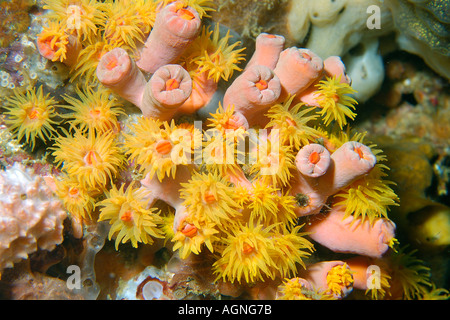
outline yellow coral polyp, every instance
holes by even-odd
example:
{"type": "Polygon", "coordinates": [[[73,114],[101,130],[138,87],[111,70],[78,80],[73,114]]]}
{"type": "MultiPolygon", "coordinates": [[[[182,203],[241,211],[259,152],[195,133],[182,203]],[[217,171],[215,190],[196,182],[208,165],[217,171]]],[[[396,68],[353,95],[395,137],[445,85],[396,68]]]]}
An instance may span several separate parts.
{"type": "Polygon", "coordinates": [[[199,15],[200,19],[204,17],[211,17],[206,13],[209,11],[214,11],[216,10],[212,7],[214,6],[214,1],[208,0],[157,0],[156,3],[162,7],[164,7],[169,4],[173,2],[177,1],[181,7],[186,7],[188,6],[193,8],[199,15]]]}
{"type": "Polygon", "coordinates": [[[290,232],[285,228],[281,229],[281,233],[274,233],[272,237],[275,250],[271,250],[269,253],[277,267],[277,273],[280,278],[285,278],[297,274],[297,266],[298,264],[307,269],[303,259],[309,257],[314,248],[313,244],[304,237],[307,233],[300,233],[299,231],[302,226],[295,226],[290,232]]]}
{"type": "Polygon", "coordinates": [[[38,138],[44,142],[51,138],[55,130],[52,126],[59,123],[52,119],[57,115],[55,111],[56,101],[48,95],[44,95],[42,86],[37,90],[33,88],[24,93],[15,92],[14,97],[8,97],[5,107],[7,118],[5,122],[19,141],[25,138],[26,143],[30,143],[34,150],[36,138],[38,138]]]}
{"type": "Polygon", "coordinates": [[[54,180],[57,187],[56,193],[60,199],[62,199],[64,206],[68,212],[79,217],[86,219],[90,219],[94,206],[95,202],[93,196],[92,198],[87,189],[75,179],[70,179],[69,177],[65,177],[60,180],[54,180]]]}
{"type": "Polygon", "coordinates": [[[421,300],[446,300],[450,299],[450,294],[448,290],[443,288],[436,288],[436,284],[432,284],[430,289],[421,296],[421,300]]]}
{"type": "Polygon", "coordinates": [[[391,278],[388,274],[384,268],[380,268],[379,277],[380,278],[372,277],[372,286],[365,291],[365,295],[370,295],[371,300],[381,300],[385,298],[386,294],[390,294],[390,282],[391,278]]]}
{"type": "Polygon", "coordinates": [[[427,294],[432,286],[430,268],[426,266],[422,260],[415,257],[416,250],[412,250],[406,254],[407,245],[390,255],[388,264],[389,264],[388,270],[391,277],[391,290],[396,288],[402,292],[402,297],[398,297],[406,300],[419,299],[427,294]]]}
{"type": "Polygon", "coordinates": [[[105,39],[107,39],[109,43],[123,44],[133,49],[136,49],[138,45],[144,43],[146,37],[153,27],[156,17],[156,5],[153,1],[143,0],[134,1],[128,0],[123,0],[111,1],[111,0],[104,3],[104,7],[106,15],[106,19],[103,25],[105,39]]]}
{"type": "Polygon", "coordinates": [[[174,235],[172,241],[175,242],[173,249],[174,251],[179,250],[181,259],[186,259],[191,253],[198,254],[201,252],[203,244],[207,247],[210,252],[214,252],[213,242],[219,239],[215,236],[218,232],[214,223],[203,220],[205,221],[188,222],[189,218],[187,218],[180,226],[174,235]]]}
{"type": "Polygon", "coordinates": [[[351,97],[350,95],[356,92],[349,84],[340,82],[340,78],[332,77],[334,78],[327,77],[326,80],[321,80],[317,86],[317,101],[321,109],[318,113],[322,116],[325,124],[327,126],[333,121],[337,122],[341,130],[347,123],[347,118],[354,120],[356,114],[351,109],[355,109],[356,100],[351,97]]]}
{"type": "Polygon", "coordinates": [[[387,209],[388,211],[389,206],[398,205],[399,198],[389,186],[395,183],[382,179],[387,175],[382,170],[388,167],[381,164],[376,164],[369,174],[354,182],[352,184],[338,192],[335,196],[336,199],[343,199],[340,201],[336,202],[336,205],[341,205],[345,207],[345,217],[352,215],[356,218],[361,218],[362,222],[367,218],[371,224],[378,218],[388,218],[387,209]]]}
{"type": "Polygon", "coordinates": [[[239,121],[234,114],[234,105],[228,106],[225,110],[222,106],[220,102],[218,108],[214,114],[209,114],[212,116],[208,119],[209,123],[208,126],[217,130],[223,135],[221,136],[229,139],[234,138],[235,142],[237,140],[244,139],[247,134],[245,129],[243,125],[239,123],[239,121]]]}
{"type": "Polygon", "coordinates": [[[154,238],[164,238],[164,234],[159,227],[163,222],[161,217],[154,208],[147,209],[147,201],[146,194],[139,189],[134,189],[132,183],[124,192],[124,184],[118,189],[113,185],[107,194],[107,198],[96,204],[96,206],[101,207],[100,212],[99,221],[104,221],[109,220],[111,227],[108,235],[109,239],[115,238],[115,246],[117,250],[120,243],[131,242],[132,246],[136,248],[138,243],[151,244],[154,242],[154,238]]]}
{"type": "Polygon", "coordinates": [[[294,161],[295,161],[295,156],[290,145],[281,145],[277,135],[275,135],[275,130],[271,132],[271,136],[268,140],[260,139],[257,147],[250,152],[250,158],[253,163],[250,169],[250,174],[255,174],[260,179],[268,184],[272,184],[274,186],[284,187],[289,185],[289,182],[292,177],[292,170],[296,169],[294,161]]]}
{"type": "Polygon", "coordinates": [[[121,153],[113,134],[111,131],[101,134],[90,132],[86,135],[76,128],[73,136],[66,132],[66,137],[60,137],[56,139],[53,154],[57,163],[63,166],[63,170],[67,172],[70,176],[76,177],[79,182],[86,188],[103,189],[109,184],[118,173],[124,162],[124,157],[121,153]]]}
{"type": "Polygon", "coordinates": [[[338,265],[333,267],[327,274],[326,280],[328,289],[327,293],[333,294],[337,298],[344,296],[344,290],[347,289],[352,288],[354,280],[352,274],[352,272],[346,263],[342,265],[338,265]]]}
{"type": "Polygon", "coordinates": [[[309,289],[306,280],[296,277],[291,279],[285,279],[282,284],[279,288],[279,296],[276,298],[279,300],[334,300],[334,297],[332,295],[326,294],[318,290],[309,289]]]}
{"type": "Polygon", "coordinates": [[[296,214],[294,210],[297,204],[297,202],[294,196],[289,195],[287,190],[284,194],[280,190],[276,199],[277,211],[276,215],[270,215],[266,218],[265,223],[269,225],[280,223],[282,223],[277,225],[277,226],[281,225],[289,228],[293,226],[297,222],[297,218],[296,214]]]}
{"type": "Polygon", "coordinates": [[[67,31],[78,36],[79,38],[84,40],[91,39],[97,34],[98,25],[104,20],[104,15],[101,9],[101,3],[95,0],[45,0],[44,9],[47,9],[51,10],[49,15],[52,20],[60,22],[67,31]]]}
{"type": "Polygon", "coordinates": [[[214,272],[218,275],[217,279],[221,278],[225,281],[229,281],[233,283],[236,281],[250,283],[260,280],[264,281],[267,278],[274,278],[274,271],[277,267],[269,255],[269,251],[273,249],[273,244],[270,239],[270,228],[263,228],[262,224],[255,227],[251,225],[247,226],[241,225],[238,229],[233,229],[233,233],[228,235],[228,237],[222,240],[225,244],[225,248],[222,253],[220,258],[213,264],[214,272]]]}
{"type": "Polygon", "coordinates": [[[280,295],[278,299],[281,300],[313,300],[309,295],[309,291],[305,284],[305,280],[298,278],[293,278],[291,279],[285,279],[282,284],[279,288],[280,295]]]}
{"type": "Polygon", "coordinates": [[[278,189],[260,181],[256,181],[253,185],[253,188],[251,192],[251,199],[248,207],[251,211],[250,218],[250,223],[256,222],[261,223],[265,221],[270,219],[270,216],[276,216],[278,212],[277,193],[278,189]]]}
{"type": "Polygon", "coordinates": [[[162,221],[160,228],[164,234],[165,236],[165,243],[169,240],[173,239],[173,238],[175,234],[173,226],[174,225],[175,213],[171,210],[165,215],[161,215],[162,221]]]}
{"type": "Polygon", "coordinates": [[[175,177],[177,166],[191,163],[191,156],[193,153],[193,148],[194,144],[192,139],[196,139],[194,131],[184,128],[178,128],[172,120],[171,124],[148,118],[141,117],[138,122],[130,126],[129,131],[134,134],[124,134],[125,140],[124,145],[129,158],[139,167],[139,171],[145,175],[149,174],[151,178],[156,174],[160,181],[165,177],[175,177]]]}
{"type": "Polygon", "coordinates": [[[69,42],[69,36],[61,25],[60,23],[50,21],[48,26],[44,28],[42,32],[38,36],[38,43],[40,52],[44,55],[48,57],[53,61],[57,61],[62,62],[66,59],[67,49],[69,42]]]}
{"type": "Polygon", "coordinates": [[[298,150],[303,146],[308,144],[319,136],[319,132],[307,124],[317,119],[317,115],[313,114],[309,114],[315,109],[313,107],[307,108],[303,103],[299,103],[293,106],[291,106],[293,100],[295,96],[290,96],[287,100],[282,103],[273,105],[268,111],[267,115],[271,121],[265,127],[279,130],[280,143],[283,145],[290,145],[294,150],[298,150]]]}
{"type": "Polygon", "coordinates": [[[246,48],[235,48],[242,44],[238,41],[230,45],[228,44],[231,37],[229,29],[225,37],[220,38],[219,25],[218,23],[212,33],[207,29],[203,29],[202,34],[194,41],[192,50],[197,52],[196,57],[193,62],[197,64],[201,72],[208,72],[208,78],[218,82],[221,78],[226,81],[233,75],[234,71],[242,71],[242,69],[237,66],[241,61],[245,60],[245,56],[242,52],[246,48]]]}
{"type": "Polygon", "coordinates": [[[239,185],[234,187],[234,194],[237,202],[239,206],[244,207],[244,205],[247,205],[251,200],[251,195],[250,190],[248,190],[245,186],[241,186],[239,185]]]}
{"type": "Polygon", "coordinates": [[[118,121],[118,117],[121,115],[125,115],[116,98],[110,98],[111,92],[103,87],[99,87],[96,91],[91,87],[87,87],[84,92],[78,88],[76,89],[79,99],[69,96],[64,97],[65,101],[70,104],[63,107],[73,111],[73,113],[63,116],[66,118],[73,118],[70,126],[79,128],[81,131],[90,130],[94,130],[100,133],[108,131],[118,132],[120,128],[118,121]]]}
{"type": "Polygon", "coordinates": [[[233,189],[219,174],[211,173],[195,173],[188,183],[181,183],[180,198],[184,199],[183,205],[185,206],[192,217],[199,220],[202,219],[221,225],[227,225],[233,222],[233,220],[240,216],[240,207],[235,197],[233,189]]]}
{"type": "Polygon", "coordinates": [[[238,159],[242,160],[245,154],[239,147],[240,143],[244,142],[243,138],[246,133],[242,130],[228,130],[224,133],[214,127],[205,131],[203,145],[202,153],[198,153],[196,159],[195,159],[197,163],[201,161],[209,171],[218,171],[222,174],[224,174],[229,170],[234,172],[235,170],[239,168],[238,159]],[[197,158],[201,156],[201,159],[197,158]]]}

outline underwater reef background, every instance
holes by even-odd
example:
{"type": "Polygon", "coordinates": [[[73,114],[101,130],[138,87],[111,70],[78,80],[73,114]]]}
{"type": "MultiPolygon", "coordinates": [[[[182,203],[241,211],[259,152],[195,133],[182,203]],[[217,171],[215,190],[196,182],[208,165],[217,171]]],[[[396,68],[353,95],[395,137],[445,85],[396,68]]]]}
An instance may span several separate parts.
{"type": "Polygon", "coordinates": [[[379,0],[263,0],[259,1],[227,0],[106,0],[0,0],[0,298],[12,300],[79,299],[174,299],[289,299],[293,300],[448,299],[450,287],[450,101],[449,16],[450,1],[379,0]],[[269,176],[262,173],[276,162],[280,169],[269,176]],[[196,163],[198,149],[211,157],[196,163]],[[281,144],[275,157],[271,152],[275,138],[281,144]],[[235,146],[242,142],[248,148],[243,151],[235,146]],[[231,164],[219,161],[229,157],[234,160],[231,164]]]}

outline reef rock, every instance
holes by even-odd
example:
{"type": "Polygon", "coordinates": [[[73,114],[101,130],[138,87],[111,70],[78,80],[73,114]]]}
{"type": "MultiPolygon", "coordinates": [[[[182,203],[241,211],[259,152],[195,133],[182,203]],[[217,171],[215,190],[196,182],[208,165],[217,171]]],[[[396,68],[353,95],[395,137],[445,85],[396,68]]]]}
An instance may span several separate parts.
{"type": "Polygon", "coordinates": [[[39,249],[52,250],[63,241],[63,222],[67,215],[59,199],[55,198],[51,191],[40,176],[35,175],[16,164],[8,170],[0,172],[0,272],[5,268],[12,267],[15,263],[27,258],[32,253],[39,249]]]}

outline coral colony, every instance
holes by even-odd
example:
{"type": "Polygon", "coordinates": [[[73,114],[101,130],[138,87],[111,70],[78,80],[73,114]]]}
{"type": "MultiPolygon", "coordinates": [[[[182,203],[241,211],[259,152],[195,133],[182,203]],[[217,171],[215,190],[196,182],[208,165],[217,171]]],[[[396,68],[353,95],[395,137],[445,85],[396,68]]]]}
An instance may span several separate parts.
{"type": "MultiPolygon", "coordinates": [[[[187,261],[194,256],[205,257],[221,294],[238,297],[243,291],[255,298],[302,299],[343,299],[357,288],[373,299],[423,298],[438,290],[430,282],[429,270],[401,248],[395,237],[396,224],[388,218],[389,206],[398,205],[399,200],[386,179],[389,168],[382,163],[386,158],[377,146],[365,141],[365,134],[351,132],[348,123],[356,117],[351,81],[339,57],[333,56],[324,60],[306,48],[286,47],[283,36],[262,33],[257,37],[255,50],[246,65],[242,46],[222,26],[204,23],[215,3],[207,0],[167,1],[136,0],[97,1],[93,0],[46,0],[44,9],[48,9],[48,22],[37,38],[37,48],[44,58],[67,65],[76,95],[63,95],[66,104],[60,105],[40,87],[10,97],[6,104],[7,124],[18,140],[23,139],[34,149],[37,140],[55,142],[48,148],[61,174],[39,178],[17,166],[1,174],[0,270],[11,267],[39,248],[48,249],[62,242],[62,220],[66,214],[72,222],[73,233],[78,239],[86,235],[86,226],[105,221],[110,225],[108,239],[114,241],[116,251],[126,242],[135,247],[154,244],[161,238],[179,259],[187,261]],[[312,259],[319,244],[336,253],[330,261],[312,259]],[[139,114],[133,117],[126,113],[125,103],[135,105],[139,114]],[[10,217],[13,210],[21,211],[21,218],[10,217]],[[370,270],[378,271],[378,278],[373,278],[370,270]]],[[[162,297],[162,285],[157,282],[145,286],[143,296],[162,297]]]]}

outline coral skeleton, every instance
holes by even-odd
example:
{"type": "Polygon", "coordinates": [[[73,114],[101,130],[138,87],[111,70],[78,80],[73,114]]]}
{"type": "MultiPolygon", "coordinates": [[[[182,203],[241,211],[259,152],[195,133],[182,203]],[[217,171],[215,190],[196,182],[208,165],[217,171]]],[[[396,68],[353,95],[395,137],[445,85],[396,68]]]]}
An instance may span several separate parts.
{"type": "Polygon", "coordinates": [[[0,172],[0,275],[5,268],[10,268],[30,255],[40,249],[50,251],[63,242],[63,222],[67,215],[59,198],[54,196],[42,177],[20,165],[17,164],[5,171],[0,172]]]}

